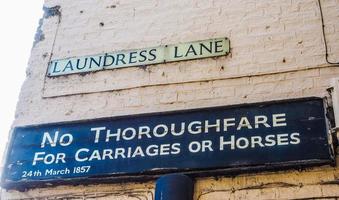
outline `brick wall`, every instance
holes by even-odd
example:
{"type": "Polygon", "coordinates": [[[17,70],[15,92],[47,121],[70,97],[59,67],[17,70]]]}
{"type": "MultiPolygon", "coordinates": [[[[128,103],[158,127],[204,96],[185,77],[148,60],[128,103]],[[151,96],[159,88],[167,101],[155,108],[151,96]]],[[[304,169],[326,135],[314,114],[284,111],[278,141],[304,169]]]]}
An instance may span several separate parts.
{"type": "MultiPolygon", "coordinates": [[[[203,0],[173,0],[169,1],[151,0],[147,1],[135,0],[128,1],[116,0],[84,0],[80,1],[46,0],[45,4],[46,10],[40,29],[43,36],[33,46],[27,70],[27,78],[22,88],[13,126],[37,124],[133,114],[237,104],[313,96],[328,96],[327,88],[331,87],[332,79],[339,77],[339,66],[326,64],[318,0],[203,0]],[[54,78],[46,78],[47,67],[50,60],[110,52],[206,39],[220,37],[228,37],[231,42],[231,54],[224,57],[213,58],[102,71],[83,75],[72,75],[54,78]]],[[[197,180],[195,199],[251,199],[255,198],[270,199],[276,198],[285,199],[320,197],[339,198],[339,168],[325,167],[301,172],[265,173],[258,175],[254,174],[231,178],[222,177],[218,180],[206,178],[197,180]]],[[[147,183],[146,186],[140,184],[81,186],[40,189],[24,192],[10,191],[1,193],[4,199],[31,198],[40,197],[45,200],[51,195],[57,197],[79,197],[94,198],[93,195],[103,195],[100,199],[134,199],[119,191],[127,189],[136,192],[144,199],[152,199],[153,183],[147,183]]],[[[339,62],[339,0],[321,0],[324,14],[325,31],[329,50],[329,60],[339,62]]]]}

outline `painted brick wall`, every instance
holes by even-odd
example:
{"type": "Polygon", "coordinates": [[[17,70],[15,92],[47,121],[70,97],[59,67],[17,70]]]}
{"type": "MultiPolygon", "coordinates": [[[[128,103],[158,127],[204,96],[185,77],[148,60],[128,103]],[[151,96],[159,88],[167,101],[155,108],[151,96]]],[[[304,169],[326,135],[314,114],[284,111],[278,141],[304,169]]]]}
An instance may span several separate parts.
{"type": "MultiPolygon", "coordinates": [[[[19,125],[120,115],[187,108],[215,105],[223,105],[304,96],[322,96],[326,94],[325,89],[330,86],[330,79],[339,73],[337,68],[326,65],[324,45],[322,37],[319,7],[316,0],[302,1],[208,1],[172,1],[168,2],[152,1],[143,2],[133,1],[84,1],[80,4],[76,2],[46,0],[46,7],[60,6],[60,14],[44,18],[41,29],[45,39],[36,43],[33,49],[27,72],[27,79],[23,87],[17,110],[17,118],[14,124],[19,125]],[[56,78],[45,78],[47,66],[50,59],[66,58],[74,56],[89,55],[120,50],[146,47],[205,39],[214,37],[229,37],[231,41],[231,54],[226,57],[154,65],[141,68],[136,67],[114,70],[103,71],[86,75],[73,75],[56,78]]],[[[329,57],[333,62],[339,55],[338,12],[339,7],[337,1],[322,0],[326,34],[329,46],[329,57]]]]}
{"type": "MultiPolygon", "coordinates": [[[[321,21],[318,0],[173,0],[169,1],[151,0],[146,1],[138,0],[85,0],[79,1],[45,0],[46,11],[40,29],[42,34],[33,47],[27,70],[27,78],[22,88],[16,112],[16,118],[12,126],[37,124],[133,114],[226,105],[313,96],[328,96],[327,88],[331,87],[332,79],[339,78],[339,66],[326,64],[321,21]],[[46,78],[47,65],[51,59],[57,59],[148,47],[213,38],[228,37],[231,42],[231,54],[223,57],[103,71],[84,75],[72,75],[54,78],[46,78]]],[[[291,171],[279,173],[250,174],[232,178],[204,179],[197,180],[195,199],[288,199],[322,197],[339,198],[339,168],[325,167],[299,172],[291,171]]],[[[62,198],[87,199],[152,199],[154,185],[150,183],[140,184],[81,186],[38,189],[25,192],[9,191],[2,191],[2,199],[62,198]],[[126,190],[130,191],[133,195],[122,192],[126,190]]],[[[321,0],[324,14],[325,32],[329,49],[329,61],[339,62],[339,0],[321,0]]]]}

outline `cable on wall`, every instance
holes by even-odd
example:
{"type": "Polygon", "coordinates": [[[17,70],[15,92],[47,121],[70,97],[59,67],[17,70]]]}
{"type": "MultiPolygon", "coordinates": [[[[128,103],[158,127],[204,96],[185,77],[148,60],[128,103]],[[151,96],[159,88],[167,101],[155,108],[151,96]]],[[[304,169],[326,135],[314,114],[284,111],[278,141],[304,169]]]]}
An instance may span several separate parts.
{"type": "Polygon", "coordinates": [[[322,31],[324,42],[325,50],[325,54],[326,62],[329,64],[335,64],[335,65],[339,64],[339,62],[333,62],[329,61],[328,48],[325,32],[325,26],[324,21],[322,8],[321,4],[321,0],[318,0],[319,7],[321,18],[322,27],[322,31]]]}

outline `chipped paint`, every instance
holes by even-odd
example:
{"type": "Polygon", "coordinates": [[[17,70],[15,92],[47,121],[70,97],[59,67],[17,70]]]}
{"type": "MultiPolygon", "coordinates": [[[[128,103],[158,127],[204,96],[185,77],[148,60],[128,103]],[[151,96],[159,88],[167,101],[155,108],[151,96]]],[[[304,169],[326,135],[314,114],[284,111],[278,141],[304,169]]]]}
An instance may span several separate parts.
{"type": "Polygon", "coordinates": [[[37,44],[45,39],[45,35],[42,29],[44,21],[44,19],[47,19],[51,17],[58,16],[58,21],[60,24],[61,17],[61,13],[60,8],[62,7],[58,6],[53,6],[55,7],[43,7],[43,11],[44,11],[43,17],[39,20],[39,24],[36,31],[34,38],[33,47],[37,46],[35,45],[37,44]]]}

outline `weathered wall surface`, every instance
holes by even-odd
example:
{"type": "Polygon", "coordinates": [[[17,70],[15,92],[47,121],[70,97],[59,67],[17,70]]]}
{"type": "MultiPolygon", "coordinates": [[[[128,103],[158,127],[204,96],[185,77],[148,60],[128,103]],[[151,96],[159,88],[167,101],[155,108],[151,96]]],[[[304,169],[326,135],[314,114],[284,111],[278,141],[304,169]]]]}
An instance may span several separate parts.
{"type": "MultiPolygon", "coordinates": [[[[60,6],[59,12],[52,12],[43,19],[42,30],[45,39],[38,42],[33,49],[27,72],[27,79],[23,87],[17,110],[15,125],[33,124],[57,121],[73,120],[158,111],[240,103],[306,96],[323,96],[330,84],[331,77],[337,77],[338,68],[326,65],[319,7],[316,0],[294,1],[289,0],[283,1],[172,1],[168,2],[152,1],[143,2],[135,1],[86,1],[82,2],[54,1],[46,1],[45,7],[60,6]],[[126,49],[132,49],[212,38],[229,37],[231,42],[231,54],[225,57],[161,64],[143,67],[135,67],[97,72],[85,75],[73,75],[55,78],[45,78],[49,60],[76,56],[89,55],[126,49]]],[[[326,34],[330,51],[328,56],[333,62],[339,53],[338,41],[338,1],[323,0],[323,5],[326,34]]]]}
{"type": "MultiPolygon", "coordinates": [[[[318,0],[276,0],[272,1],[236,0],[213,0],[207,1],[191,0],[153,1],[91,0],[76,1],[56,0],[46,0],[45,4],[46,10],[37,39],[32,51],[27,70],[27,78],[22,88],[13,126],[90,119],[123,115],[246,103],[314,96],[328,96],[327,88],[331,87],[332,79],[339,77],[339,66],[326,64],[324,43],[318,0]],[[110,52],[206,39],[219,37],[228,37],[231,42],[231,55],[222,57],[102,71],[83,75],[71,75],[53,78],[46,78],[47,67],[50,60],[110,52]]],[[[211,178],[197,179],[194,199],[285,199],[339,197],[339,168],[323,167],[300,172],[293,171],[244,175],[232,178],[221,177],[217,179],[211,178]]],[[[151,182],[143,184],[76,186],[64,186],[32,190],[26,192],[10,191],[2,191],[2,199],[30,199],[34,198],[49,199],[57,198],[80,199],[152,199],[154,186],[151,182]],[[130,190],[132,194],[124,192],[130,190]]],[[[339,62],[339,0],[321,0],[324,16],[325,32],[329,49],[329,61],[339,62]]]]}
{"type": "Polygon", "coordinates": [[[103,185],[98,185],[89,187],[87,186],[78,186],[72,187],[66,186],[62,186],[51,189],[38,189],[25,192],[24,194],[16,191],[12,191],[2,196],[3,199],[41,199],[45,200],[50,199],[77,199],[81,200],[83,199],[90,200],[94,199],[105,200],[117,199],[118,200],[148,200],[153,199],[154,193],[154,189],[151,183],[139,184],[135,184],[131,183],[129,184],[103,185]]]}

